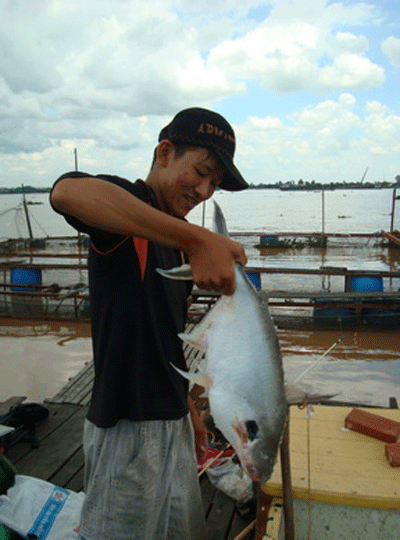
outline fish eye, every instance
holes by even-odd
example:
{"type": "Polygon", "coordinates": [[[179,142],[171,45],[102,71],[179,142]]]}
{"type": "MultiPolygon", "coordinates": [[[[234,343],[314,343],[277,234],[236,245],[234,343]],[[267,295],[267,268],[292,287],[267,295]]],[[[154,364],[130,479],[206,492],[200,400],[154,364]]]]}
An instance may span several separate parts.
{"type": "Polygon", "coordinates": [[[258,423],[254,420],[248,420],[244,422],[246,423],[245,424],[249,440],[252,441],[256,438],[259,431],[258,423]]]}

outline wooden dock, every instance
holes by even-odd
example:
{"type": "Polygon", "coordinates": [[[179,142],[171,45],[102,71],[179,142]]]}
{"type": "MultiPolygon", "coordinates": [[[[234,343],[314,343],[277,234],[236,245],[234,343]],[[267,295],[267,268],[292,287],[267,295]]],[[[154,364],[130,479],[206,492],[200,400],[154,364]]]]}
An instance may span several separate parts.
{"type": "Polygon", "coordinates": [[[389,241],[398,246],[400,246],[400,235],[399,231],[385,232],[387,231],[382,230],[381,233],[381,235],[389,240],[389,241]]]}
{"type": "MultiPolygon", "coordinates": [[[[19,442],[7,451],[7,456],[16,466],[18,473],[46,480],[54,484],[76,492],[83,491],[83,474],[84,460],[82,444],[82,426],[87,413],[93,381],[93,362],[88,362],[82,370],[65,385],[60,392],[44,402],[49,411],[49,417],[36,426],[36,435],[41,447],[32,450],[29,442],[19,442]]],[[[254,518],[254,513],[248,508],[240,506],[210,483],[205,473],[200,479],[207,524],[207,537],[203,540],[218,540],[253,539],[254,535],[252,529],[244,537],[242,533],[254,518]]],[[[3,406],[2,414],[6,413],[3,406]]]]}
{"type": "MultiPolygon", "coordinates": [[[[353,408],[315,405],[313,409],[313,414],[309,417],[306,410],[295,407],[290,408],[290,454],[293,498],[340,505],[391,510],[400,510],[400,468],[391,466],[385,454],[385,443],[375,438],[344,428],[346,417],[353,408]],[[310,464],[311,470],[307,471],[310,464]]],[[[278,462],[269,481],[262,485],[262,491],[270,496],[282,496],[282,485],[280,463],[278,462]]],[[[400,422],[400,409],[377,409],[369,408],[364,410],[379,416],[400,422]]]]}

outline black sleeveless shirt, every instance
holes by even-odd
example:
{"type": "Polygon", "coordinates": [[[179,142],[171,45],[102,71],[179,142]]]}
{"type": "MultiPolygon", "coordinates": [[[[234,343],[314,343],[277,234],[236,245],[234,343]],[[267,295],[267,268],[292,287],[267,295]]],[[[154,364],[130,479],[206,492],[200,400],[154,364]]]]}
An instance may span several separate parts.
{"type": "MultiPolygon", "coordinates": [[[[69,216],[64,216],[73,227],[82,232],[90,235],[91,243],[88,262],[89,270],[89,287],[95,374],[94,384],[88,417],[97,427],[112,427],[120,418],[135,421],[177,419],[187,414],[187,381],[172,367],[171,363],[186,371],[182,344],[177,334],[185,329],[187,310],[187,299],[192,286],[191,282],[171,280],[163,277],[157,272],[157,268],[169,269],[182,264],[183,256],[181,252],[141,239],[126,237],[92,228],[69,216]]],[[[157,208],[157,203],[151,189],[141,180],[132,183],[124,178],[99,174],[98,178],[115,183],[136,197],[157,208]]],[[[72,172],[59,177],[58,181],[66,177],[88,177],[86,173],[72,172]]]]}

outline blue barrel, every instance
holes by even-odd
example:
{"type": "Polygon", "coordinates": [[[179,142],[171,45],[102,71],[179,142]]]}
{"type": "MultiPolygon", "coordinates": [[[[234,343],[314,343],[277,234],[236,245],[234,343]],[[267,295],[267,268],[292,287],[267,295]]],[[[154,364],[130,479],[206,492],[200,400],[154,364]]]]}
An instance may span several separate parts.
{"type": "Polygon", "coordinates": [[[360,276],[354,275],[350,277],[350,286],[347,290],[351,292],[383,292],[383,278],[380,276],[360,276]]]}
{"type": "Polygon", "coordinates": [[[278,245],[279,243],[279,237],[277,236],[268,236],[264,235],[260,237],[260,247],[273,247],[278,245]]]}
{"type": "Polygon", "coordinates": [[[383,328],[398,328],[400,319],[400,309],[378,309],[368,308],[363,311],[364,320],[368,325],[383,328]]]}
{"type": "Polygon", "coordinates": [[[16,268],[12,268],[10,272],[10,280],[12,287],[10,288],[14,291],[34,291],[35,287],[42,284],[42,269],[16,268]],[[19,287],[16,285],[23,285],[26,287],[19,287]],[[27,287],[28,285],[32,285],[32,287],[27,287]]]}
{"type": "MultiPolygon", "coordinates": [[[[350,325],[357,321],[357,316],[354,308],[328,306],[326,299],[320,298],[322,299],[315,299],[315,306],[313,310],[313,318],[317,323],[338,324],[342,326],[350,325]]],[[[352,300],[346,301],[340,298],[335,299],[330,299],[331,302],[350,303],[353,301],[352,300]]]]}
{"type": "Polygon", "coordinates": [[[261,290],[261,276],[259,271],[248,269],[246,269],[246,274],[249,280],[254,286],[257,290],[261,290]]]}

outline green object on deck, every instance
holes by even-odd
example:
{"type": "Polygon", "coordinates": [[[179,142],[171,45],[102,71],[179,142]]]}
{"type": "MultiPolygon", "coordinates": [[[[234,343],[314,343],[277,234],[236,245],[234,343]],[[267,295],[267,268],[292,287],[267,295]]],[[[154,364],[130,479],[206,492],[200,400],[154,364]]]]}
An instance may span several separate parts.
{"type": "Polygon", "coordinates": [[[8,458],[7,459],[4,455],[0,455],[0,495],[5,494],[9,488],[13,486],[15,482],[15,478],[17,471],[15,467],[8,458]]]}

